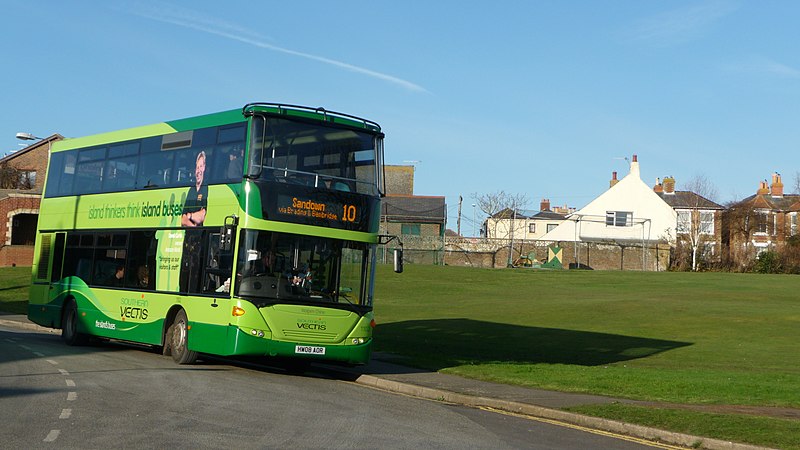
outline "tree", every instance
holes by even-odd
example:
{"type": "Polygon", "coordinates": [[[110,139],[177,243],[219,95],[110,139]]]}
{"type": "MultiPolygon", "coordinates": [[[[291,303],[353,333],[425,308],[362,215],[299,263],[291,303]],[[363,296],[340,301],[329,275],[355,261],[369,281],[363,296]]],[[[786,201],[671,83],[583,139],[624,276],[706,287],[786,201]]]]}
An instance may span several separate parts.
{"type": "Polygon", "coordinates": [[[796,194],[800,194],[800,171],[797,171],[794,176],[793,189],[793,193],[796,194]]]}
{"type": "Polygon", "coordinates": [[[745,269],[750,257],[752,250],[751,245],[752,237],[756,230],[759,222],[759,213],[751,202],[743,201],[739,201],[728,204],[725,212],[724,231],[729,236],[723,241],[727,241],[729,247],[731,263],[738,265],[739,270],[745,269]]]}
{"type": "Polygon", "coordinates": [[[26,176],[27,171],[22,171],[8,164],[8,162],[0,163],[0,189],[23,189],[27,190],[32,188],[32,180],[26,176]]]}
{"type": "MultiPolygon", "coordinates": [[[[686,206],[690,211],[681,211],[688,216],[688,221],[682,220],[679,211],[678,224],[678,241],[686,244],[689,248],[691,256],[691,265],[692,271],[697,271],[699,267],[700,252],[709,241],[714,242],[714,234],[709,235],[707,224],[708,217],[703,217],[710,212],[702,211],[708,207],[707,200],[713,201],[717,194],[716,187],[703,175],[695,175],[686,182],[685,186],[686,190],[694,194],[687,196],[688,201],[686,206]]],[[[714,223],[714,212],[710,220],[714,223]]]]}
{"type": "MultiPolygon", "coordinates": [[[[526,206],[529,202],[526,194],[511,194],[501,190],[493,193],[482,194],[474,193],[470,196],[475,202],[478,208],[487,216],[492,217],[504,210],[508,209],[513,213],[526,206]]],[[[487,235],[486,237],[492,237],[487,235]]]]}

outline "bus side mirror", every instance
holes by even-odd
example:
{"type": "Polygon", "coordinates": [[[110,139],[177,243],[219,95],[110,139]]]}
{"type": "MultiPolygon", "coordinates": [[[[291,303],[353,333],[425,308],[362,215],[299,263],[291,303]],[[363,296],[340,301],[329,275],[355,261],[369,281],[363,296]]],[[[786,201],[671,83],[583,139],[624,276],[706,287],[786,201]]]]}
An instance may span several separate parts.
{"type": "Polygon", "coordinates": [[[399,273],[403,272],[403,249],[394,249],[393,258],[394,268],[394,272],[399,273]]]}
{"type": "Polygon", "coordinates": [[[230,251],[232,248],[234,230],[235,230],[238,221],[236,216],[229,216],[225,218],[225,223],[220,229],[220,240],[219,247],[221,251],[230,251]]]}

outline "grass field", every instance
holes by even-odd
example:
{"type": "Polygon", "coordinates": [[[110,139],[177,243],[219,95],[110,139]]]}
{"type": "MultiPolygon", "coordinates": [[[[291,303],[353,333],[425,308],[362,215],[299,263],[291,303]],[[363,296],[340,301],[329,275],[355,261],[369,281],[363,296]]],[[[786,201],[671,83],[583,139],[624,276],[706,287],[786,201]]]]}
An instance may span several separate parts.
{"type": "MultiPolygon", "coordinates": [[[[800,449],[800,420],[740,414],[736,406],[800,408],[800,276],[714,273],[660,273],[576,271],[540,271],[524,269],[484,269],[407,265],[405,273],[398,275],[385,266],[379,266],[375,300],[376,328],[375,350],[400,355],[407,364],[473,378],[569,392],[581,392],[665,403],[647,408],[620,404],[571,408],[577,412],[715,438],[788,449],[800,449]],[[685,410],[676,404],[699,405],[714,412],[685,410]]],[[[25,313],[30,268],[0,269],[0,310],[25,313]]]]}
{"type": "Polygon", "coordinates": [[[27,314],[27,302],[31,280],[31,267],[15,267],[13,268],[0,268],[0,311],[22,314],[27,314]]]}
{"type": "MultiPolygon", "coordinates": [[[[647,273],[633,272],[501,270],[408,265],[400,276],[382,267],[376,293],[376,350],[402,355],[410,365],[480,379],[562,391],[590,393],[657,402],[714,405],[723,412],[727,405],[800,408],[800,276],[715,273],[647,273]]],[[[800,421],[726,414],[708,414],[675,409],[653,409],[616,405],[608,408],[585,408],[580,412],[707,436],[785,448],[800,448],[800,421]]]]}

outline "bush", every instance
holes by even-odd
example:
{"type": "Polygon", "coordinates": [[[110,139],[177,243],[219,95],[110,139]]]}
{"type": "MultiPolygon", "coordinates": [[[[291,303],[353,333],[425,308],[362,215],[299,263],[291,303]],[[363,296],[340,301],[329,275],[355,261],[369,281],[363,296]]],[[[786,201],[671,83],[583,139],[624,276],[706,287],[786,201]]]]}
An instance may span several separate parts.
{"type": "Polygon", "coordinates": [[[781,259],[781,255],[774,251],[766,251],[759,254],[753,268],[753,272],[760,273],[767,273],[772,274],[779,273],[783,273],[783,265],[781,259]]]}

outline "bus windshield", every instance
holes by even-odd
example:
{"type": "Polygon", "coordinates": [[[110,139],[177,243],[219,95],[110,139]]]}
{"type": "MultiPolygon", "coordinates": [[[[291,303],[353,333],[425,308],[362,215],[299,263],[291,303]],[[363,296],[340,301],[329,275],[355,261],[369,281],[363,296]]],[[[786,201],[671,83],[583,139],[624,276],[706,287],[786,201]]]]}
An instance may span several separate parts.
{"type": "Polygon", "coordinates": [[[351,129],[255,115],[253,122],[248,176],[253,179],[291,183],[370,195],[379,195],[382,186],[380,170],[382,138],[374,134],[351,129]]]}
{"type": "Polygon", "coordinates": [[[256,230],[242,230],[238,261],[236,294],[257,304],[267,304],[282,301],[296,301],[306,303],[339,303],[368,307],[372,301],[366,296],[369,253],[367,244],[332,239],[256,230]]]}

